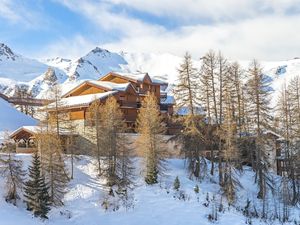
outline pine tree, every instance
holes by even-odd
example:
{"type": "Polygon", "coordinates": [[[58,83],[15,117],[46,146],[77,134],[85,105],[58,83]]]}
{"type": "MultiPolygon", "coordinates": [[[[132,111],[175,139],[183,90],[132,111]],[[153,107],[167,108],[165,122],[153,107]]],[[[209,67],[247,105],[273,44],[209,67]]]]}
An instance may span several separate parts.
{"type": "Polygon", "coordinates": [[[161,136],[165,130],[165,127],[162,121],[162,116],[161,118],[159,107],[157,103],[157,99],[154,94],[149,93],[145,98],[139,111],[137,121],[137,129],[140,134],[137,141],[138,148],[143,152],[145,161],[145,182],[148,184],[154,184],[158,182],[158,174],[162,175],[164,171],[164,156],[166,151],[163,140],[161,136]]]}
{"type": "Polygon", "coordinates": [[[25,192],[24,197],[25,195],[28,210],[33,211],[34,215],[42,218],[46,218],[47,220],[47,214],[50,210],[50,198],[48,192],[49,189],[46,184],[44,175],[41,172],[41,164],[40,159],[37,153],[36,152],[33,156],[32,164],[29,168],[29,179],[25,184],[25,192]]]}
{"type": "Polygon", "coordinates": [[[180,187],[180,181],[177,175],[174,181],[173,186],[174,190],[178,191],[180,187]]]}
{"type": "Polygon", "coordinates": [[[20,198],[19,193],[22,189],[24,183],[24,179],[25,173],[22,167],[23,164],[21,160],[18,160],[13,157],[9,151],[8,154],[7,159],[3,159],[0,161],[2,165],[0,168],[1,175],[5,177],[6,179],[6,187],[7,192],[5,197],[6,201],[16,205],[18,199],[20,198]]]}

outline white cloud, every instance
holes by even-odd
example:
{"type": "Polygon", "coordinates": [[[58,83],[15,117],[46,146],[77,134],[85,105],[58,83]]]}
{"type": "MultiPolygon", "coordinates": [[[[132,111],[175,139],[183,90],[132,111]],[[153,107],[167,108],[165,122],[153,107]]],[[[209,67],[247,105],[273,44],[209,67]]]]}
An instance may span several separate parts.
{"type": "MultiPolygon", "coordinates": [[[[178,55],[183,55],[185,51],[190,51],[196,59],[210,49],[218,49],[223,51],[225,55],[233,59],[247,59],[257,58],[263,60],[274,60],[285,59],[299,56],[300,48],[300,33],[295,31],[299,25],[300,18],[300,14],[290,15],[287,13],[293,6],[293,10],[298,10],[299,6],[295,4],[297,0],[270,0],[262,2],[261,0],[226,0],[226,4],[223,0],[210,1],[204,0],[154,0],[150,1],[132,0],[113,0],[104,2],[64,0],[63,4],[79,14],[89,19],[91,23],[95,24],[96,30],[98,26],[107,31],[113,31],[118,33],[120,38],[118,41],[113,41],[105,44],[104,46],[115,51],[125,50],[133,52],[169,52],[178,55]],[[187,20],[204,17],[212,19],[214,23],[200,24],[202,23],[195,24],[195,20],[190,23],[185,23],[175,29],[168,29],[154,23],[146,22],[123,11],[119,12],[111,9],[116,4],[124,4],[137,9],[158,15],[165,16],[169,16],[177,20],[182,18],[187,20]]],[[[71,41],[67,40],[63,41],[64,44],[56,46],[52,45],[52,50],[59,48],[65,49],[62,46],[73,46],[75,49],[68,48],[69,54],[73,52],[76,56],[85,49],[89,50],[94,47],[92,43],[86,41],[79,41],[81,44],[71,44],[78,43],[78,36],[71,41]],[[85,45],[90,46],[90,49],[82,47],[85,45]]],[[[101,37],[101,31],[97,34],[101,37]]],[[[66,51],[56,51],[63,53],[66,51]]]]}
{"type": "Polygon", "coordinates": [[[225,19],[236,20],[243,18],[253,17],[267,12],[272,13],[284,13],[292,7],[294,8],[300,9],[299,2],[298,0],[267,0],[263,1],[259,0],[215,0],[211,1],[203,0],[153,0],[149,1],[135,0],[110,0],[114,4],[122,4],[138,10],[161,16],[168,16],[174,18],[186,19],[207,18],[216,21],[221,21],[225,19]]]}
{"type": "Polygon", "coordinates": [[[45,26],[47,23],[46,16],[43,14],[37,11],[32,10],[29,5],[26,4],[29,2],[17,0],[0,0],[0,17],[13,24],[20,24],[26,27],[27,28],[41,28],[41,25],[45,26]]]}
{"type": "Polygon", "coordinates": [[[53,58],[59,56],[69,59],[76,59],[82,56],[97,46],[97,44],[89,41],[81,35],[77,35],[72,38],[73,39],[66,38],[62,38],[53,42],[50,44],[46,46],[34,57],[42,59],[49,58],[53,58]]]}
{"type": "Polygon", "coordinates": [[[152,25],[141,20],[137,18],[133,18],[128,15],[124,12],[113,12],[111,9],[112,4],[104,3],[98,3],[93,1],[87,0],[83,1],[79,0],[64,0],[62,1],[58,1],[68,7],[72,10],[88,18],[93,23],[97,25],[106,30],[115,30],[120,32],[120,35],[136,35],[145,34],[146,31],[148,33],[159,32],[165,29],[160,26],[156,25],[152,25]]]}

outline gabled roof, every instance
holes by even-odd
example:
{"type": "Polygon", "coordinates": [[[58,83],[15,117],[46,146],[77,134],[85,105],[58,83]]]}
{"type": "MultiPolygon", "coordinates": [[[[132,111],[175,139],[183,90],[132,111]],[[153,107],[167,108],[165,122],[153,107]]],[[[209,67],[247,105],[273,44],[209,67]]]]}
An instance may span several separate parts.
{"type": "MultiPolygon", "coordinates": [[[[88,107],[93,101],[98,100],[104,99],[108,97],[113,95],[119,91],[108,91],[108,92],[93,94],[84,95],[78,96],[73,96],[65,98],[60,99],[57,104],[59,109],[71,108],[82,107],[88,107]]],[[[47,106],[47,110],[50,110],[55,108],[55,103],[52,103],[47,106]]]]}
{"type": "Polygon", "coordinates": [[[101,81],[87,80],[89,81],[85,81],[76,86],[72,89],[66,93],[62,96],[63,98],[66,97],[85,85],[88,85],[93,86],[106,91],[126,91],[130,88],[131,88],[136,92],[135,88],[133,87],[131,83],[124,83],[118,84],[120,83],[115,83],[107,81],[101,81]]]}
{"type": "Polygon", "coordinates": [[[25,131],[33,135],[37,133],[38,131],[38,126],[23,126],[14,131],[8,136],[11,138],[12,138],[17,134],[22,131],[25,131]]]}
{"type": "Polygon", "coordinates": [[[151,79],[151,78],[148,73],[134,73],[116,72],[111,72],[107,74],[106,75],[99,79],[99,81],[104,81],[107,77],[112,76],[117,77],[133,82],[138,83],[142,83],[146,81],[147,79],[153,84],[161,84],[161,82],[159,82],[156,78],[155,80],[151,79]]]}
{"type": "MultiPolygon", "coordinates": [[[[21,132],[24,131],[32,135],[33,136],[40,132],[42,132],[46,130],[46,128],[45,127],[37,126],[23,126],[14,131],[8,136],[11,138],[13,138],[21,132]]],[[[66,129],[62,128],[60,128],[59,131],[61,135],[72,135],[72,133],[66,129]]]]}

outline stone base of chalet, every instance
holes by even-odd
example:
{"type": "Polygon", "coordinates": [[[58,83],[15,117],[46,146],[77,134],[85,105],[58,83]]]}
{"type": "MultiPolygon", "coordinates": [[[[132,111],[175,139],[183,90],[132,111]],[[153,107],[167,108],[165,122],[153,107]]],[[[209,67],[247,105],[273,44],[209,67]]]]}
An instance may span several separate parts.
{"type": "MultiPolygon", "coordinates": [[[[77,134],[76,138],[76,142],[75,146],[77,146],[77,150],[79,154],[83,154],[92,155],[96,148],[96,139],[95,134],[94,127],[88,126],[85,125],[84,120],[77,120],[73,122],[76,124],[76,130],[77,134]]],[[[167,148],[167,153],[166,157],[170,157],[171,158],[176,157],[180,157],[180,146],[174,141],[170,141],[168,140],[174,136],[171,135],[162,135],[163,140],[166,142],[163,147],[167,148]]],[[[134,156],[142,156],[142,152],[136,147],[136,141],[139,135],[140,134],[132,133],[127,133],[125,134],[128,138],[129,146],[127,146],[134,150],[132,151],[134,156]]]]}

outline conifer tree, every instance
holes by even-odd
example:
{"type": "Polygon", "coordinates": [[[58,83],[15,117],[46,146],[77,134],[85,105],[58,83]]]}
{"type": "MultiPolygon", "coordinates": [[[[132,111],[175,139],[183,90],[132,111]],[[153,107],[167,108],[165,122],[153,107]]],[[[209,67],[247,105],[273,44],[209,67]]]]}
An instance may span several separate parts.
{"type": "Polygon", "coordinates": [[[264,198],[268,187],[272,187],[272,182],[269,176],[268,171],[268,167],[269,163],[267,158],[266,145],[263,136],[264,131],[269,128],[270,118],[270,94],[272,90],[270,86],[271,78],[267,76],[262,73],[262,69],[257,61],[253,60],[252,64],[250,65],[248,73],[249,77],[246,84],[248,97],[249,106],[249,113],[253,122],[253,128],[252,133],[256,135],[255,158],[255,163],[254,167],[256,174],[256,180],[259,187],[258,198],[264,198]]]}
{"type": "Polygon", "coordinates": [[[193,65],[192,60],[190,54],[186,53],[184,60],[180,66],[178,70],[179,75],[178,84],[174,91],[177,106],[179,109],[184,108],[188,108],[187,115],[182,118],[183,122],[183,128],[182,132],[175,137],[182,145],[182,150],[188,163],[188,169],[190,173],[190,177],[194,177],[199,178],[201,173],[201,169],[204,161],[201,152],[204,140],[203,135],[200,130],[202,123],[202,118],[197,114],[196,110],[200,107],[199,84],[199,74],[196,69],[193,65]]]}
{"type": "MultiPolygon", "coordinates": [[[[198,73],[196,69],[193,65],[191,55],[187,52],[184,57],[184,61],[183,62],[180,66],[178,70],[179,75],[178,82],[174,90],[174,95],[177,102],[177,105],[179,109],[185,106],[188,110],[188,114],[192,116],[193,118],[196,114],[196,107],[199,106],[198,91],[198,73]]],[[[192,119],[192,124],[190,125],[194,125],[194,123],[192,119]]]]}
{"type": "MultiPolygon", "coordinates": [[[[209,52],[204,55],[201,59],[202,63],[200,71],[201,75],[201,80],[200,90],[205,91],[207,101],[203,102],[207,111],[209,114],[209,123],[217,124],[217,128],[219,126],[219,122],[221,117],[219,114],[218,99],[220,100],[222,97],[221,92],[218,92],[218,79],[222,79],[219,83],[219,87],[223,87],[222,81],[223,81],[223,65],[224,62],[223,57],[218,57],[214,51],[210,50],[209,52]],[[219,65],[222,65],[222,68],[219,68],[219,65]]],[[[211,155],[210,153],[211,163],[211,170],[210,172],[212,176],[214,173],[214,158],[215,158],[213,149],[211,149],[211,155]]]]}
{"type": "Polygon", "coordinates": [[[230,64],[227,78],[228,88],[231,96],[232,102],[232,108],[233,112],[232,112],[235,122],[237,125],[237,132],[239,137],[241,137],[242,133],[246,131],[245,126],[246,128],[245,122],[246,124],[246,117],[244,108],[245,100],[243,90],[244,85],[243,84],[244,72],[241,68],[239,64],[237,62],[233,62],[235,63],[230,64]]]}
{"type": "Polygon", "coordinates": [[[174,181],[173,186],[174,190],[178,191],[180,187],[180,181],[177,175],[174,181]]]}
{"type": "Polygon", "coordinates": [[[123,133],[125,130],[125,123],[123,119],[123,115],[115,98],[110,96],[100,108],[100,120],[99,122],[101,127],[99,141],[100,139],[101,148],[105,149],[105,156],[104,161],[107,166],[104,170],[107,181],[107,185],[110,187],[119,183],[125,184],[130,181],[129,176],[130,171],[130,167],[132,167],[132,163],[129,157],[130,150],[126,142],[126,137],[123,133]]]}
{"type": "Polygon", "coordinates": [[[118,156],[117,165],[117,172],[118,182],[117,182],[119,190],[126,191],[127,194],[127,189],[134,185],[134,180],[135,176],[134,171],[134,162],[132,158],[132,148],[130,148],[131,142],[129,142],[127,137],[126,134],[120,134],[122,133],[118,134],[119,141],[118,142],[118,151],[117,158],[118,156]]]}
{"type": "Polygon", "coordinates": [[[48,192],[48,188],[45,182],[45,178],[43,174],[41,172],[41,164],[40,159],[37,153],[36,153],[34,154],[33,155],[32,164],[29,168],[29,179],[25,184],[25,196],[28,210],[33,211],[34,215],[42,218],[46,218],[47,220],[47,214],[50,210],[50,198],[48,192]]]}
{"type": "Polygon", "coordinates": [[[46,183],[49,188],[50,201],[54,205],[59,206],[63,205],[63,199],[69,179],[63,157],[60,138],[61,137],[57,136],[56,130],[49,130],[37,135],[37,140],[42,153],[42,169],[46,179],[46,183]]]}
{"type": "Polygon", "coordinates": [[[102,173],[101,166],[101,156],[103,156],[105,151],[103,148],[103,146],[101,144],[101,136],[100,117],[100,107],[101,105],[99,100],[95,99],[88,109],[90,117],[89,119],[93,129],[90,135],[92,139],[96,140],[95,141],[94,154],[97,160],[98,177],[99,175],[100,177],[102,173]]]}
{"type": "Polygon", "coordinates": [[[145,98],[139,111],[137,121],[137,129],[140,135],[139,136],[137,142],[138,149],[141,150],[144,155],[145,163],[145,182],[148,184],[154,184],[158,182],[158,174],[162,175],[164,171],[164,160],[166,149],[164,145],[164,141],[161,136],[165,130],[165,126],[162,120],[160,113],[159,107],[157,103],[157,99],[155,95],[150,92],[145,98]]]}
{"type": "Polygon", "coordinates": [[[221,137],[224,143],[221,157],[224,159],[224,179],[222,187],[227,198],[229,203],[233,203],[235,201],[235,197],[236,189],[241,186],[236,175],[236,168],[238,164],[239,155],[237,147],[236,125],[233,118],[232,111],[232,100],[229,93],[226,89],[225,108],[224,112],[225,114],[224,122],[222,125],[221,133],[221,137]]]}
{"type": "Polygon", "coordinates": [[[283,147],[281,150],[281,155],[285,159],[281,162],[284,170],[281,175],[284,177],[282,181],[286,182],[286,186],[291,185],[287,188],[288,192],[293,191],[287,195],[292,197],[290,199],[284,198],[286,199],[285,203],[289,203],[295,205],[299,200],[299,186],[299,182],[296,177],[297,172],[295,171],[299,170],[299,165],[297,165],[297,161],[300,153],[297,143],[299,139],[299,113],[298,109],[299,103],[299,96],[300,84],[299,80],[297,77],[293,78],[288,86],[284,83],[282,87],[277,105],[277,115],[279,122],[279,131],[284,138],[285,142],[283,147]]]}
{"type": "Polygon", "coordinates": [[[7,192],[5,197],[6,201],[16,205],[18,199],[20,198],[19,193],[22,189],[24,182],[25,171],[21,168],[23,164],[21,160],[18,160],[13,157],[9,151],[8,154],[7,159],[2,159],[0,165],[3,164],[0,168],[1,175],[5,177],[6,179],[6,187],[7,192]]]}

